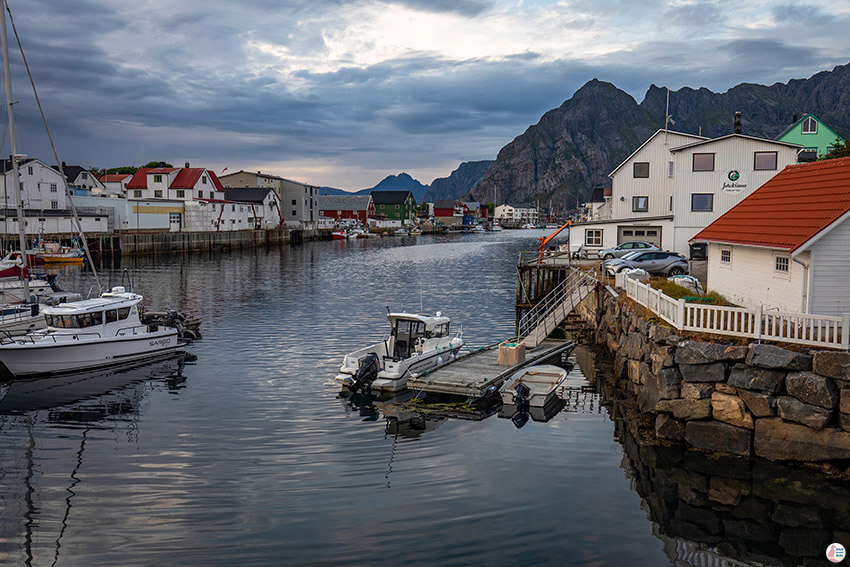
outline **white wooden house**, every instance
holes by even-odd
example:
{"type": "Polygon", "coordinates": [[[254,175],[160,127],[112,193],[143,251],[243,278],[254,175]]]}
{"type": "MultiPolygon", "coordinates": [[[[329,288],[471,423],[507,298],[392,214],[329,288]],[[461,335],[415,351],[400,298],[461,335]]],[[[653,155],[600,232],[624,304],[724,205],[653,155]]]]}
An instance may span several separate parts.
{"type": "Polygon", "coordinates": [[[756,189],[785,166],[796,162],[798,145],[734,134],[712,139],[676,132],[659,130],[612,172],[612,219],[577,223],[571,227],[570,247],[573,252],[580,247],[590,252],[616,246],[627,241],[647,241],[688,256],[691,237],[756,189]]]}
{"type": "Polygon", "coordinates": [[[734,303],[747,307],[763,306],[768,309],[834,316],[850,313],[850,204],[850,157],[789,166],[693,237],[692,241],[709,243],[707,284],[709,289],[719,292],[734,303]]]}
{"type": "Polygon", "coordinates": [[[284,221],[278,197],[273,188],[230,188],[225,191],[227,201],[244,204],[249,212],[248,223],[254,229],[271,229],[283,226],[284,221]]]}
{"type": "Polygon", "coordinates": [[[205,168],[191,168],[187,162],[183,168],[166,167],[154,168],[139,168],[126,186],[128,199],[163,199],[168,200],[191,201],[201,199],[224,200],[224,188],[215,173],[205,168]]]}

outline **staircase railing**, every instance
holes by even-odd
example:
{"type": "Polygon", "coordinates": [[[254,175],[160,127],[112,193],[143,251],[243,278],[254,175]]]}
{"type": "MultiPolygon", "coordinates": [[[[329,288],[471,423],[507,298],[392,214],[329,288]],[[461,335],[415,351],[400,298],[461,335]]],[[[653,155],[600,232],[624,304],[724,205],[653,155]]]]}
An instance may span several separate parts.
{"type": "MultiPolygon", "coordinates": [[[[517,326],[517,334],[521,340],[529,335],[539,326],[546,323],[549,317],[559,309],[564,309],[564,318],[589,294],[591,289],[599,282],[595,270],[585,271],[571,267],[565,279],[556,286],[533,307],[522,316],[517,326]],[[585,293],[581,293],[574,297],[576,291],[583,287],[588,287],[585,293]],[[569,305],[565,305],[569,299],[569,305]]],[[[551,329],[544,329],[545,335],[553,331],[556,324],[552,322],[551,329]]]]}

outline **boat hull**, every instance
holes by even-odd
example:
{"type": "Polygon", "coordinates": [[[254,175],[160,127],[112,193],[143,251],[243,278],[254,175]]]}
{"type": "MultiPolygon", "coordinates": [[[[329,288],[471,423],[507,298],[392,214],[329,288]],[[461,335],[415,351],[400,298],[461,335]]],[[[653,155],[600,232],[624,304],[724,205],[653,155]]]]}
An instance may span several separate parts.
{"type": "Polygon", "coordinates": [[[82,339],[71,343],[42,340],[30,343],[18,342],[12,344],[0,345],[0,360],[9,372],[17,377],[53,374],[109,366],[161,355],[174,350],[178,347],[178,335],[176,329],[164,329],[160,331],[116,338],[106,341],[101,339],[89,340],[82,339]]]}
{"type": "MultiPolygon", "coordinates": [[[[461,340],[444,349],[437,351],[431,351],[427,353],[406,359],[390,369],[386,367],[378,373],[378,377],[370,386],[372,390],[388,392],[398,392],[406,389],[408,380],[412,374],[418,374],[434,368],[447,359],[455,356],[463,344],[461,340]]],[[[346,386],[353,381],[351,371],[344,367],[340,369],[342,373],[335,377],[346,386]]]]}
{"type": "Polygon", "coordinates": [[[514,396],[516,385],[521,382],[529,388],[528,401],[530,407],[542,408],[551,402],[556,396],[556,391],[566,378],[568,373],[562,368],[551,365],[538,365],[521,370],[512,375],[500,389],[500,394],[503,404],[516,404],[514,396]]]}

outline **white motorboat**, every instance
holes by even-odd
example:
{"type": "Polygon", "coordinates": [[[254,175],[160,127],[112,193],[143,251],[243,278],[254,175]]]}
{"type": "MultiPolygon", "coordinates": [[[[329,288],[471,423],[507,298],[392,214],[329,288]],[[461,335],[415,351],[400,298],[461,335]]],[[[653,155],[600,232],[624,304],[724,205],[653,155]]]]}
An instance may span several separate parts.
{"type": "Polygon", "coordinates": [[[555,397],[557,388],[564,382],[568,373],[565,369],[552,365],[538,365],[525,368],[513,374],[499,389],[503,404],[511,404],[520,407],[526,406],[535,407],[544,407],[555,397]]]}
{"type": "Polygon", "coordinates": [[[483,226],[482,227],[479,223],[478,225],[474,225],[470,230],[469,232],[474,233],[482,233],[486,232],[486,231],[483,226]]]}
{"type": "Polygon", "coordinates": [[[0,305],[0,333],[6,336],[19,335],[28,333],[35,330],[44,328],[46,324],[45,318],[39,312],[40,305],[36,303],[31,304],[19,305],[0,305]]]}
{"type": "Polygon", "coordinates": [[[490,231],[493,232],[500,232],[503,230],[501,226],[497,223],[493,223],[490,228],[490,231]]]}
{"type": "Polygon", "coordinates": [[[369,387],[379,390],[392,392],[404,390],[410,375],[431,369],[454,357],[464,343],[461,331],[452,336],[450,332],[451,319],[438,312],[432,316],[399,312],[387,314],[392,329],[384,340],[352,352],[345,356],[337,379],[352,390],[369,387]]]}
{"type": "Polygon", "coordinates": [[[126,292],[123,287],[114,287],[111,292],[102,293],[98,298],[61,304],[43,309],[47,326],[45,330],[31,332],[21,337],[6,337],[0,340],[0,360],[9,372],[17,377],[58,373],[112,365],[157,356],[176,349],[178,345],[178,329],[156,324],[147,325],[140,323],[139,306],[143,298],[140,294],[126,292]]]}

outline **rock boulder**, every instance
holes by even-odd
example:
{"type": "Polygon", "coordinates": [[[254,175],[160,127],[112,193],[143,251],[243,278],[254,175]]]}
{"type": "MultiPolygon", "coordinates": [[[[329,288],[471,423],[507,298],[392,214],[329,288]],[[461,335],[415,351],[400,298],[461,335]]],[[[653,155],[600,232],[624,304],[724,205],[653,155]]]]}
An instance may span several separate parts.
{"type": "Polygon", "coordinates": [[[768,417],[776,415],[776,401],[774,397],[767,394],[749,391],[742,389],[738,391],[738,395],[744,402],[751,413],[756,417],[768,417]]]}
{"type": "Polygon", "coordinates": [[[778,414],[782,419],[802,424],[816,429],[820,429],[824,428],[831,418],[833,412],[822,407],[804,403],[797,399],[789,396],[782,396],[777,399],[777,406],[778,414]]]}
{"type": "Polygon", "coordinates": [[[742,399],[737,396],[722,393],[718,391],[713,394],[711,398],[712,416],[717,420],[739,427],[750,429],[754,429],[754,422],[753,418],[742,399]]]}
{"type": "Polygon", "coordinates": [[[686,420],[697,420],[707,418],[711,416],[711,400],[707,399],[698,400],[686,399],[673,399],[671,400],[663,399],[658,401],[655,407],[655,411],[660,412],[672,413],[675,418],[686,420]]]}
{"type": "Polygon", "coordinates": [[[690,446],[703,450],[738,455],[750,455],[752,446],[752,430],[736,427],[729,424],[713,421],[691,421],[686,424],[685,440],[690,446]]]}
{"type": "Polygon", "coordinates": [[[757,455],[773,460],[822,461],[836,459],[850,459],[850,433],[834,429],[815,430],[806,426],[787,422],[777,418],[756,419],[754,441],[754,447],[757,455]]]}
{"type": "Polygon", "coordinates": [[[724,360],[724,355],[727,345],[723,345],[711,342],[687,341],[676,349],[675,360],[676,364],[701,365],[715,363],[724,360]]]}
{"type": "Polygon", "coordinates": [[[726,369],[724,363],[720,362],[709,364],[687,364],[683,363],[679,364],[679,369],[682,375],[683,381],[694,382],[721,382],[726,380],[726,369]]]}
{"type": "Polygon", "coordinates": [[[782,371],[757,368],[743,364],[737,364],[731,369],[728,384],[737,388],[760,391],[771,394],[775,394],[780,391],[784,380],[784,374],[782,371]]]}
{"type": "Polygon", "coordinates": [[[806,403],[820,406],[831,410],[838,405],[839,392],[832,379],[810,372],[791,372],[785,378],[785,387],[788,394],[806,403]]]}
{"type": "Polygon", "coordinates": [[[813,370],[818,374],[840,380],[850,380],[850,353],[831,351],[819,351],[814,353],[813,358],[813,370]]]}
{"type": "Polygon", "coordinates": [[[754,343],[749,346],[749,350],[746,361],[747,365],[758,366],[763,368],[792,370],[811,370],[812,366],[812,356],[785,349],[772,345],[754,343]]]}

